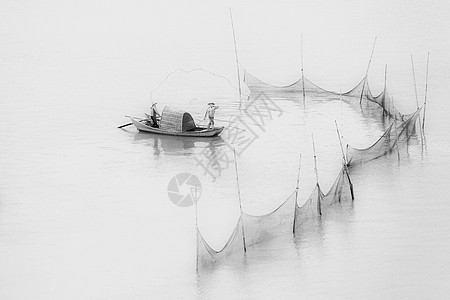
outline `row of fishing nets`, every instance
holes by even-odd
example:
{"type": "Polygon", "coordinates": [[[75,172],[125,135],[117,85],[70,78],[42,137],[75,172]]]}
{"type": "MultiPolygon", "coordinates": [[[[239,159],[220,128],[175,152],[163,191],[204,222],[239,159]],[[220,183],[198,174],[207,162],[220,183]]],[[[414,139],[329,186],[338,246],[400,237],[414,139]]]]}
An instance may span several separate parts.
{"type": "Polygon", "coordinates": [[[367,162],[373,160],[390,153],[397,147],[399,147],[405,142],[407,142],[416,131],[417,120],[420,115],[420,109],[403,122],[396,122],[392,123],[379,139],[374,144],[367,148],[363,149],[354,148],[348,145],[347,146],[347,156],[348,166],[350,167],[354,165],[367,162]]]}
{"type": "Polygon", "coordinates": [[[411,114],[403,115],[395,108],[393,99],[389,94],[385,84],[383,91],[378,95],[374,96],[370,89],[367,75],[353,88],[347,92],[339,93],[333,91],[329,91],[318,86],[303,76],[298,80],[292,84],[284,86],[274,86],[266,83],[260,80],[246,71],[245,70],[244,81],[252,93],[260,93],[262,92],[270,96],[278,97],[281,94],[288,98],[299,99],[303,93],[307,94],[312,97],[319,97],[322,99],[341,99],[349,103],[362,104],[362,99],[369,110],[372,104],[376,105],[377,108],[381,107],[384,116],[395,119],[400,121],[404,121],[413,115],[411,114]]]}
{"type": "Polygon", "coordinates": [[[223,247],[219,250],[214,250],[203,237],[197,228],[197,260],[200,265],[208,265],[225,259],[230,260],[234,258],[241,259],[244,252],[244,242],[246,248],[283,236],[295,233],[298,234],[306,225],[328,211],[326,210],[334,204],[351,199],[350,188],[345,166],[343,166],[333,184],[326,194],[323,193],[319,185],[317,184],[307,201],[300,207],[297,202],[298,191],[294,191],[286,200],[273,211],[267,214],[260,216],[255,216],[247,214],[243,211],[231,235],[223,247]]]}
{"type": "Polygon", "coordinates": [[[328,208],[334,204],[343,202],[352,198],[352,192],[348,174],[345,166],[343,166],[340,171],[336,179],[328,192],[324,194],[319,184],[316,185],[306,202],[300,207],[297,202],[295,207],[294,230],[298,234],[299,229],[307,226],[307,223],[326,213],[328,208]]]}
{"type": "Polygon", "coordinates": [[[379,139],[371,146],[365,149],[359,149],[347,146],[347,165],[343,165],[329,191],[325,195],[318,182],[303,206],[298,206],[298,189],[294,192],[280,205],[273,211],[265,215],[255,216],[242,212],[233,231],[225,245],[219,250],[215,250],[210,246],[197,228],[197,259],[202,265],[211,263],[232,257],[241,258],[244,252],[244,246],[249,247],[275,238],[280,236],[294,233],[298,235],[310,233],[316,227],[320,217],[327,214],[329,208],[338,203],[342,203],[354,197],[347,167],[351,167],[357,164],[368,162],[390,153],[397,147],[408,141],[416,131],[417,118],[420,114],[420,108],[405,121],[397,125],[396,122],[392,123],[379,139]]]}
{"type": "Polygon", "coordinates": [[[242,258],[245,248],[262,243],[277,237],[294,233],[297,236],[307,234],[314,230],[320,222],[321,217],[331,212],[334,205],[344,203],[353,198],[348,168],[356,164],[370,161],[389,153],[400,144],[408,140],[415,132],[416,121],[420,114],[420,110],[408,115],[403,115],[395,109],[393,102],[385,87],[382,93],[376,96],[372,95],[366,77],[350,91],[340,94],[322,89],[304,77],[290,85],[278,87],[267,84],[246,72],[244,80],[252,93],[262,93],[277,100],[281,94],[283,98],[290,98],[298,100],[303,92],[310,97],[321,99],[345,100],[350,103],[359,103],[360,99],[365,100],[365,108],[374,105],[373,109],[379,111],[381,107],[383,117],[394,118],[394,122],[373,145],[365,149],[359,149],[347,146],[347,165],[343,165],[329,191],[325,195],[318,182],[303,206],[298,206],[298,190],[291,194],[286,200],[270,213],[260,216],[255,216],[242,212],[234,229],[228,240],[220,250],[214,250],[197,229],[197,259],[200,264],[209,264],[233,257],[242,258]]]}

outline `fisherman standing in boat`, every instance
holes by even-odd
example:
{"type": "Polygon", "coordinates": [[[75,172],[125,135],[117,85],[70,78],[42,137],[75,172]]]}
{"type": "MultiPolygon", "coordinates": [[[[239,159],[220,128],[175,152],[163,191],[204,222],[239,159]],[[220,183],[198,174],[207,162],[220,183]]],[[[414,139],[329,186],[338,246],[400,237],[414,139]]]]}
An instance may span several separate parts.
{"type": "Polygon", "coordinates": [[[160,120],[161,116],[158,111],[156,107],[157,102],[154,102],[151,107],[151,112],[150,112],[152,123],[152,127],[157,128],[159,128],[158,121],[158,117],[160,120]]]}
{"type": "Polygon", "coordinates": [[[203,119],[209,118],[208,126],[207,129],[214,129],[214,120],[215,110],[219,108],[219,106],[216,106],[214,102],[212,102],[208,103],[209,106],[205,113],[205,118],[203,119]]]}

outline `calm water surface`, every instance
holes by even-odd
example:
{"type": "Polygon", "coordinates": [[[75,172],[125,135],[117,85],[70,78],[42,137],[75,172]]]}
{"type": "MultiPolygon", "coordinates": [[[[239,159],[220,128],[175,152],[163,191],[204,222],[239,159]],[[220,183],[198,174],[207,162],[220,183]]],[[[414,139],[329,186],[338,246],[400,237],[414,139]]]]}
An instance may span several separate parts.
{"type": "MultiPolygon", "coordinates": [[[[394,4],[387,2],[323,2],[299,7],[287,1],[277,5],[233,4],[241,66],[268,83],[286,85],[300,78],[300,33],[304,36],[305,76],[327,89],[347,91],[364,76],[374,35],[379,36],[369,75],[374,94],[382,91],[385,63],[389,64],[388,87],[402,113],[412,112],[416,106],[409,53],[414,54],[419,101],[423,103],[427,50],[431,55],[425,146],[423,151],[416,136],[401,152],[401,161],[394,154],[352,169],[356,198],[353,205],[337,210],[308,234],[293,240],[290,236],[250,248],[243,262],[222,264],[196,272],[195,209],[175,207],[167,197],[167,183],[178,173],[191,172],[201,179],[203,191],[198,207],[198,226],[207,240],[217,250],[225,243],[239,215],[236,175],[228,135],[212,139],[183,139],[139,133],[131,126],[119,131],[116,127],[127,122],[125,114],[142,116],[153,100],[189,110],[197,120],[202,119],[206,103],[213,99],[220,107],[217,113],[218,125],[228,125],[239,107],[233,45],[227,5],[179,4],[169,8],[162,4],[79,3],[63,4],[52,1],[25,4],[0,1],[0,299],[167,299],[271,298],[376,299],[447,298],[450,275],[450,213],[448,176],[450,165],[450,139],[447,132],[449,67],[448,8],[444,2],[394,4]],[[210,169],[212,176],[197,164],[204,151],[224,154],[221,164],[210,169]],[[178,72],[200,68],[207,71],[178,72]]],[[[307,98],[305,111],[299,94],[274,99],[279,109],[261,128],[246,120],[259,137],[237,158],[243,208],[253,214],[265,214],[284,201],[295,189],[300,152],[302,156],[300,205],[315,186],[311,134],[315,137],[320,185],[328,191],[340,168],[341,155],[333,121],[338,120],[345,143],[365,148],[378,138],[386,126],[376,119],[363,116],[359,110],[345,103],[307,98]]]]}

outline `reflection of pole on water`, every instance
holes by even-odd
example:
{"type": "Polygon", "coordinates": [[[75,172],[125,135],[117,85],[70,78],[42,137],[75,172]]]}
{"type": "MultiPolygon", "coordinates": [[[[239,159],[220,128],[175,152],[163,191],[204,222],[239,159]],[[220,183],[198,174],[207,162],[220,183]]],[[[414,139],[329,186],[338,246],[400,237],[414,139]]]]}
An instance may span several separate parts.
{"type": "MultiPolygon", "coordinates": [[[[196,269],[198,272],[198,256],[199,248],[198,250],[199,245],[198,234],[198,203],[199,202],[195,201],[195,216],[196,234],[196,249],[197,247],[196,256],[196,269]]],[[[197,187],[196,185],[194,189],[197,189],[197,187]]]]}

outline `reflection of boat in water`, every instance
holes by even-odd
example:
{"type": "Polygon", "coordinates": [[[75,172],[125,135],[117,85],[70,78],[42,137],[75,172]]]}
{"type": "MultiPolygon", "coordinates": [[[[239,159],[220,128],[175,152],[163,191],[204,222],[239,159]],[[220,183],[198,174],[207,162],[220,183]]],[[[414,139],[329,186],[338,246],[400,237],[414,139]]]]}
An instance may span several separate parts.
{"type": "MultiPolygon", "coordinates": [[[[211,137],[219,135],[223,131],[224,127],[222,126],[211,129],[203,127],[196,126],[192,117],[189,113],[176,109],[168,107],[165,107],[161,115],[161,121],[158,128],[150,126],[150,124],[146,124],[132,117],[129,117],[135,126],[139,131],[152,133],[166,135],[189,137],[211,137]]],[[[150,118],[149,114],[147,117],[150,118]]]]}
{"type": "Polygon", "coordinates": [[[225,141],[220,136],[216,137],[205,137],[201,139],[194,137],[185,137],[181,138],[177,136],[159,135],[151,135],[141,132],[139,132],[134,135],[134,141],[142,141],[149,145],[153,147],[154,153],[155,155],[159,155],[160,153],[164,153],[164,155],[175,156],[184,156],[195,155],[196,149],[198,148],[202,149],[210,147],[220,147],[225,145],[225,141]]]}

